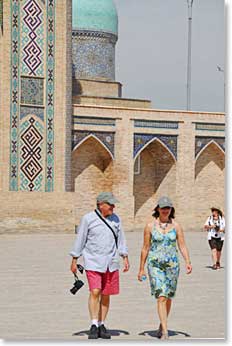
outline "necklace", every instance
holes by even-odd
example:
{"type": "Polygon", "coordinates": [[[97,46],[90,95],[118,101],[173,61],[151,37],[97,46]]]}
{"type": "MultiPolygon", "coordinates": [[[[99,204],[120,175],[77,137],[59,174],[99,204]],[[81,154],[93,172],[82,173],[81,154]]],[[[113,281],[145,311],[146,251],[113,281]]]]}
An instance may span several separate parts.
{"type": "Polygon", "coordinates": [[[160,221],[159,222],[159,226],[162,230],[166,230],[166,229],[168,226],[169,222],[164,223],[160,221]]]}

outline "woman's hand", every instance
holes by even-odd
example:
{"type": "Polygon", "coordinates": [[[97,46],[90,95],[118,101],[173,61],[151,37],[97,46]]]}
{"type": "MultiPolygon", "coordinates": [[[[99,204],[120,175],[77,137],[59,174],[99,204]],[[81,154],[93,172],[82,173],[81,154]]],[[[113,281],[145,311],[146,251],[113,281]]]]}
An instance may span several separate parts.
{"type": "Polygon", "coordinates": [[[143,281],[142,277],[145,276],[143,277],[147,277],[147,276],[144,270],[140,270],[138,274],[138,279],[139,281],[143,281]]]}
{"type": "Polygon", "coordinates": [[[186,274],[190,274],[192,271],[192,265],[189,263],[187,263],[186,266],[186,274]]]}

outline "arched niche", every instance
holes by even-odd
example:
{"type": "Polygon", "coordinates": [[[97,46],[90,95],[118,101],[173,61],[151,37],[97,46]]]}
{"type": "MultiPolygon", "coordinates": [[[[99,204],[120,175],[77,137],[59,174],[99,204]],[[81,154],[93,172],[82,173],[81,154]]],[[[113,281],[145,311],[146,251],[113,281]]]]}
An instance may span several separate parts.
{"type": "Polygon", "coordinates": [[[140,225],[142,225],[147,216],[151,215],[155,200],[161,195],[168,195],[173,198],[175,197],[176,173],[176,160],[173,154],[163,142],[157,138],[154,138],[143,147],[137,154],[134,160],[135,167],[134,168],[134,187],[135,209],[135,223],[140,225]]]}

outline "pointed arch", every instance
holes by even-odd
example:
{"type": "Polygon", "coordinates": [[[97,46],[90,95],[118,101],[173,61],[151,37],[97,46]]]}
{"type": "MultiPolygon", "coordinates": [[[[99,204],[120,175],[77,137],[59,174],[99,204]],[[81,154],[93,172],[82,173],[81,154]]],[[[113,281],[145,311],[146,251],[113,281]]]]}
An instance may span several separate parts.
{"type": "Polygon", "coordinates": [[[114,156],[113,155],[109,149],[98,137],[93,134],[89,134],[78,143],[76,145],[73,149],[72,151],[74,152],[77,148],[81,146],[84,142],[91,138],[92,138],[98,141],[104,148],[109,154],[112,159],[113,160],[114,160],[114,156]]]}
{"type": "Polygon", "coordinates": [[[156,141],[162,145],[170,154],[172,157],[174,161],[175,162],[176,162],[176,158],[172,152],[163,141],[162,142],[159,138],[155,137],[153,138],[144,145],[136,154],[134,158],[134,163],[136,159],[142,152],[144,150],[152,143],[156,141]]]}
{"type": "Polygon", "coordinates": [[[216,141],[212,139],[212,140],[207,143],[198,153],[196,156],[195,161],[197,161],[200,156],[209,146],[213,144],[217,146],[216,147],[225,155],[225,153],[223,149],[221,147],[216,141]]]}

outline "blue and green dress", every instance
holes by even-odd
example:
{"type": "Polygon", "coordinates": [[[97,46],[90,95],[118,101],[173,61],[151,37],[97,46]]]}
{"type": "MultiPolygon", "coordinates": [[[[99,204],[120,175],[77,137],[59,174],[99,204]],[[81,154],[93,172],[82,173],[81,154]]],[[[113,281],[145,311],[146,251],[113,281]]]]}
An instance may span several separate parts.
{"type": "Polygon", "coordinates": [[[177,234],[176,230],[174,227],[165,234],[163,234],[157,230],[155,224],[151,234],[151,244],[148,256],[147,263],[148,271],[150,282],[151,290],[151,294],[155,296],[155,298],[162,296],[169,298],[173,298],[175,294],[176,290],[180,267],[179,264],[178,252],[176,244],[177,234]]]}

